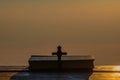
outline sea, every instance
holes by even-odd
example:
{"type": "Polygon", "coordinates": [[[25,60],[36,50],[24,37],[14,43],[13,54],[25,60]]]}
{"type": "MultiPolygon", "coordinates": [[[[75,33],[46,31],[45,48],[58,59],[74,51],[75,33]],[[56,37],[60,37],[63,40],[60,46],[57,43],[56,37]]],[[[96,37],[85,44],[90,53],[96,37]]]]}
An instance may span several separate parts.
{"type": "Polygon", "coordinates": [[[95,67],[92,72],[80,72],[82,71],[78,72],[29,72],[27,66],[1,66],[0,69],[0,80],[120,80],[120,66],[118,65],[110,65],[112,66],[108,65],[110,66],[106,65],[101,65],[103,66],[95,66],[95,67]],[[21,71],[22,70],[24,71],[21,71]]]}

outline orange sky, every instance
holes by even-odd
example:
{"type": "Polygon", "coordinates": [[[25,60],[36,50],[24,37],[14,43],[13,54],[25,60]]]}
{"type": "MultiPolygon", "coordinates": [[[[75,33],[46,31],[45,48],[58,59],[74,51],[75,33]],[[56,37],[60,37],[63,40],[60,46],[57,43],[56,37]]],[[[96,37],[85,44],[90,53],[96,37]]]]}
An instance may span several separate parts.
{"type": "MultiPolygon", "coordinates": [[[[47,50],[49,51],[48,48],[55,46],[59,44],[63,45],[67,47],[70,46],[74,46],[67,49],[69,49],[73,48],[73,53],[75,49],[76,51],[74,52],[80,52],[79,48],[81,48],[80,44],[81,45],[102,45],[100,44],[107,45],[116,45],[117,49],[113,48],[111,55],[115,50],[118,54],[120,51],[118,50],[120,50],[118,45],[120,45],[120,4],[119,6],[120,2],[119,0],[102,0],[98,1],[90,0],[92,1],[87,0],[81,1],[83,0],[64,0],[60,1],[52,0],[51,1],[47,0],[42,1],[44,0],[36,1],[38,0],[32,1],[7,1],[0,0],[0,47],[2,51],[0,52],[5,53],[7,53],[3,50],[7,49],[12,48],[12,49],[27,48],[41,49],[42,47],[47,50]],[[76,45],[77,47],[79,49],[76,49],[76,45]]],[[[85,49],[84,48],[87,50],[87,46],[85,47],[81,49],[85,49]]],[[[95,53],[99,53],[99,51],[95,53]]],[[[104,51],[103,49],[103,53],[105,53],[104,51]]],[[[89,48],[88,51],[89,53],[89,48]]]]}

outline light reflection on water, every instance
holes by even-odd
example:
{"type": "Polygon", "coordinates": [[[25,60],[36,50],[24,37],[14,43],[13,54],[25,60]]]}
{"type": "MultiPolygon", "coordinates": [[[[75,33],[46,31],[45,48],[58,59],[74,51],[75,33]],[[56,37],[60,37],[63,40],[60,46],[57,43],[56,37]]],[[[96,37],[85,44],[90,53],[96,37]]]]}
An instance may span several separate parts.
{"type": "Polygon", "coordinates": [[[89,80],[120,80],[120,73],[116,73],[114,72],[115,73],[111,72],[94,72],[89,78],[89,80]]]}
{"type": "Polygon", "coordinates": [[[93,72],[91,76],[90,75],[89,80],[120,80],[120,66],[96,66],[94,70],[96,72],[93,72]]]}
{"type": "Polygon", "coordinates": [[[113,70],[120,71],[120,66],[113,66],[113,70]]]}
{"type": "Polygon", "coordinates": [[[115,65],[117,66],[113,65],[110,66],[109,64],[108,66],[106,65],[102,66],[95,66],[94,71],[113,71],[120,72],[120,65],[115,65]]]}
{"type": "Polygon", "coordinates": [[[22,72],[16,72],[18,73],[14,72],[0,72],[0,80],[120,80],[120,66],[96,66],[93,72],[92,73],[84,72],[80,72],[74,73],[76,72],[65,73],[67,72],[59,73],[38,73],[22,72]]]}

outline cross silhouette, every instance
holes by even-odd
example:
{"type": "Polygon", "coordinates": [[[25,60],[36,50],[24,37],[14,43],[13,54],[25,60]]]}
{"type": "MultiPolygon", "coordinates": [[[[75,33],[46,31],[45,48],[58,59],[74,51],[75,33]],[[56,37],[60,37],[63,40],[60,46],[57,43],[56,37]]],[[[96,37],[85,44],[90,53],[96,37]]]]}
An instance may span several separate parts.
{"type": "Polygon", "coordinates": [[[62,55],[67,55],[67,53],[66,52],[62,52],[61,48],[62,50],[62,47],[60,46],[57,47],[57,52],[53,52],[52,55],[57,55],[58,59],[58,61],[62,61],[61,60],[62,55]]]}

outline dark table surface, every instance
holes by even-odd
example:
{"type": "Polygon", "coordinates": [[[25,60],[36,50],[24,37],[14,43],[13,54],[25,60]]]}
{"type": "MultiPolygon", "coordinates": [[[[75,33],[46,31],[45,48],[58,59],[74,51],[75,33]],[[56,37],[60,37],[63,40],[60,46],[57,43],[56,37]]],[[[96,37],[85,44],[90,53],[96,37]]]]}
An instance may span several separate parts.
{"type": "MultiPolygon", "coordinates": [[[[63,56],[62,55],[61,60],[94,60],[93,56],[89,55],[84,55],[86,56],[63,56]]],[[[35,55],[37,56],[30,56],[32,57],[28,60],[31,61],[39,61],[40,60],[45,61],[54,60],[58,60],[57,56],[39,56],[35,55]]]]}

